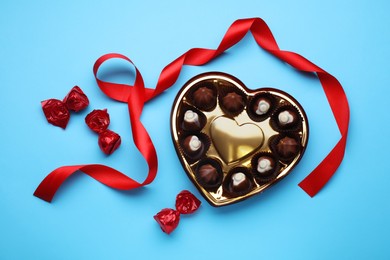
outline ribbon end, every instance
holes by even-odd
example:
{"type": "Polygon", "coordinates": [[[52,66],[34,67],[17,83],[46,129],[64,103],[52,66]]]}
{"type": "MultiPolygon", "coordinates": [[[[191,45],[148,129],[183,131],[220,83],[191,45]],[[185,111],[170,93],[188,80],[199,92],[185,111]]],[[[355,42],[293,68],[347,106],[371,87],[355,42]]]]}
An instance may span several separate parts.
{"type": "Polygon", "coordinates": [[[313,186],[305,184],[304,181],[303,181],[298,184],[298,185],[304,192],[312,198],[319,192],[319,190],[315,190],[313,187],[313,186]]]}
{"type": "Polygon", "coordinates": [[[36,197],[42,200],[48,202],[46,203],[51,203],[51,202],[53,198],[54,197],[47,194],[44,194],[40,193],[38,189],[32,194],[36,197]]]}

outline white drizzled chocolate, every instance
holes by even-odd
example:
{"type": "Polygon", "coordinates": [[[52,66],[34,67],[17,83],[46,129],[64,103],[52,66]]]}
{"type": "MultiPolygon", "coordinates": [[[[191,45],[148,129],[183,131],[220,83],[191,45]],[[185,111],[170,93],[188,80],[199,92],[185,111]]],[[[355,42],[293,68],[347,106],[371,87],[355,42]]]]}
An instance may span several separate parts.
{"type": "Polygon", "coordinates": [[[227,188],[230,193],[235,194],[243,194],[248,193],[251,187],[251,182],[245,173],[239,171],[234,173],[233,173],[230,178],[229,184],[227,188]]]}
{"type": "Polygon", "coordinates": [[[294,115],[289,111],[285,110],[287,111],[281,111],[283,112],[279,113],[278,118],[280,124],[282,125],[286,125],[292,123],[295,119],[294,115]]]}
{"type": "Polygon", "coordinates": [[[232,174],[232,182],[233,180],[232,185],[235,187],[240,186],[242,183],[246,181],[246,177],[244,173],[240,172],[239,172],[232,174]]]}
{"type": "Polygon", "coordinates": [[[267,158],[259,158],[258,162],[257,171],[260,173],[264,173],[269,171],[273,169],[271,161],[267,158]]]}
{"type": "Polygon", "coordinates": [[[184,120],[185,122],[190,124],[193,123],[197,125],[198,126],[200,125],[199,118],[198,114],[195,112],[191,110],[187,110],[184,115],[184,120]]]}
{"type": "Polygon", "coordinates": [[[270,107],[270,103],[263,99],[260,99],[258,102],[257,108],[255,112],[256,114],[261,115],[262,115],[267,113],[270,107]]]}
{"type": "Polygon", "coordinates": [[[202,143],[197,136],[193,135],[195,136],[192,136],[190,140],[189,145],[190,150],[194,152],[199,150],[201,148],[202,144],[202,143]]]}
{"type": "Polygon", "coordinates": [[[183,141],[182,145],[183,149],[187,155],[193,159],[197,158],[203,154],[205,146],[200,137],[199,137],[195,135],[189,135],[191,136],[187,136],[183,141]]]}

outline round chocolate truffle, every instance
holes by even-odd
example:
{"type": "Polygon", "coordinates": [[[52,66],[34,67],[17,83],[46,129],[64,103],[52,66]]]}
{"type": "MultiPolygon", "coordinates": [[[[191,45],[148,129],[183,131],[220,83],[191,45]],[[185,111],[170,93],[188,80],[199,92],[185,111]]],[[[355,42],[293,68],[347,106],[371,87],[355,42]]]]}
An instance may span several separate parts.
{"type": "Polygon", "coordinates": [[[288,138],[287,136],[283,138],[279,140],[279,141],[276,145],[276,151],[279,155],[281,157],[284,159],[289,159],[297,155],[299,151],[300,146],[296,139],[289,137],[288,138]]]}
{"type": "Polygon", "coordinates": [[[216,96],[213,90],[207,87],[200,87],[193,93],[193,97],[192,95],[194,105],[201,109],[210,109],[216,105],[216,96]]]}
{"type": "Polygon", "coordinates": [[[244,101],[242,96],[234,92],[231,92],[222,98],[222,104],[224,108],[228,111],[232,113],[235,113],[241,111],[244,107],[245,106],[244,101]]]}
{"type": "Polygon", "coordinates": [[[278,115],[278,123],[282,126],[288,126],[292,125],[296,123],[298,119],[298,116],[296,112],[292,110],[282,110],[278,115]]]}
{"type": "Polygon", "coordinates": [[[218,187],[221,183],[222,179],[222,175],[220,171],[217,168],[210,164],[205,164],[201,166],[200,166],[197,172],[196,176],[199,183],[205,188],[211,188],[218,187]]]}
{"type": "Polygon", "coordinates": [[[268,156],[262,156],[258,158],[257,171],[260,175],[265,176],[271,174],[275,169],[275,163],[274,159],[268,156]]]}
{"type": "Polygon", "coordinates": [[[251,187],[251,183],[247,176],[242,172],[236,172],[232,174],[230,178],[231,178],[228,186],[229,192],[235,194],[243,194],[248,192],[251,187]]]}
{"type": "Polygon", "coordinates": [[[257,115],[262,115],[267,114],[271,106],[271,102],[268,98],[260,97],[255,103],[254,101],[253,110],[257,115]]]}
{"type": "Polygon", "coordinates": [[[189,131],[199,130],[201,126],[198,114],[195,112],[191,110],[188,110],[184,113],[182,126],[184,130],[191,130],[189,131]]]}
{"type": "Polygon", "coordinates": [[[191,135],[187,137],[186,137],[183,142],[183,146],[184,150],[187,154],[189,156],[194,158],[198,157],[202,154],[204,149],[204,145],[200,139],[195,135],[191,135]]]}

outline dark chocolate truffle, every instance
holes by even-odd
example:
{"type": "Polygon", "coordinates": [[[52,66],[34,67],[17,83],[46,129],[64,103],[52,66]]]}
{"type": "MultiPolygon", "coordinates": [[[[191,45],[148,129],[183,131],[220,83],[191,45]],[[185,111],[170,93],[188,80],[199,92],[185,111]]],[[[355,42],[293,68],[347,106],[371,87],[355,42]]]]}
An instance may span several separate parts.
{"type": "Polygon", "coordinates": [[[222,104],[224,108],[228,111],[232,113],[235,113],[241,111],[244,107],[245,106],[244,101],[242,96],[234,92],[231,92],[222,98],[222,104]]]}
{"type": "Polygon", "coordinates": [[[188,110],[184,113],[182,126],[184,130],[193,131],[200,130],[201,126],[199,115],[195,112],[191,110],[188,110]]]}
{"type": "Polygon", "coordinates": [[[228,187],[228,189],[230,193],[239,195],[240,194],[244,194],[248,192],[251,187],[251,183],[247,176],[242,172],[236,172],[232,174],[230,178],[231,178],[228,187]]]}
{"type": "Polygon", "coordinates": [[[222,179],[222,175],[221,172],[219,172],[217,168],[210,164],[204,164],[198,169],[197,174],[197,179],[201,184],[204,188],[211,188],[218,187],[221,183],[222,179]]]}
{"type": "Polygon", "coordinates": [[[261,156],[257,161],[257,167],[256,169],[260,176],[266,176],[274,172],[275,168],[275,163],[274,159],[268,156],[261,156]]]}
{"type": "Polygon", "coordinates": [[[204,149],[204,145],[200,139],[195,135],[190,135],[184,139],[183,144],[182,143],[185,153],[186,151],[187,155],[193,158],[197,158],[198,157],[202,154],[204,149]]]}
{"type": "Polygon", "coordinates": [[[285,159],[289,159],[295,156],[296,156],[299,151],[300,146],[296,139],[289,137],[285,137],[281,139],[280,139],[276,146],[276,151],[279,155],[281,157],[285,159]]]}
{"type": "Polygon", "coordinates": [[[280,126],[284,126],[287,127],[291,125],[293,125],[297,122],[298,118],[298,116],[296,112],[292,110],[282,110],[278,115],[278,122],[280,126]]]}
{"type": "Polygon", "coordinates": [[[193,101],[194,105],[201,109],[210,109],[216,105],[216,96],[213,90],[207,87],[199,87],[193,94],[193,101]]]}
{"type": "Polygon", "coordinates": [[[263,97],[261,97],[255,102],[254,103],[252,108],[255,113],[255,114],[260,115],[260,116],[265,114],[268,113],[269,110],[271,106],[271,101],[267,98],[263,97]]]}

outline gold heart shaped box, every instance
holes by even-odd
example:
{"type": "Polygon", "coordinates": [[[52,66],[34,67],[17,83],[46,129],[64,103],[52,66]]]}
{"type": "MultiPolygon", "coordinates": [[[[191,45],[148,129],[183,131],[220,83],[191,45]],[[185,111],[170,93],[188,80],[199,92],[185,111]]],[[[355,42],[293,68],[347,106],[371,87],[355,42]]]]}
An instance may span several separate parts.
{"type": "Polygon", "coordinates": [[[171,133],[176,151],[184,169],[190,179],[208,202],[214,206],[222,206],[234,203],[260,193],[287,176],[300,160],[307,144],[309,131],[307,117],[302,107],[293,97],[282,91],[270,88],[263,88],[255,90],[250,90],[238,79],[228,74],[217,72],[210,72],[196,76],[188,81],[179,92],[174,102],[171,115],[171,133]],[[211,106],[207,107],[198,104],[194,97],[196,90],[205,86],[211,90],[211,106]],[[224,97],[233,92],[240,96],[241,111],[229,111],[224,104],[224,97]],[[188,129],[183,125],[185,114],[188,110],[197,115],[199,127],[195,129],[188,129]],[[296,114],[294,125],[286,127],[280,125],[281,113],[286,110],[296,114]],[[271,102],[267,112],[259,116],[253,107],[263,97],[271,102]],[[262,176],[258,170],[262,158],[270,158],[272,169],[268,171],[268,175],[262,176]],[[218,177],[207,177],[212,179],[212,186],[204,182],[204,164],[218,173],[218,177]],[[195,135],[195,143],[201,143],[201,148],[197,154],[192,154],[186,147],[195,135]],[[293,141],[292,145],[287,144],[288,148],[293,149],[293,153],[286,154],[281,148],[286,140],[293,141]],[[234,190],[235,183],[240,183],[245,179],[243,190],[234,190]]]}

